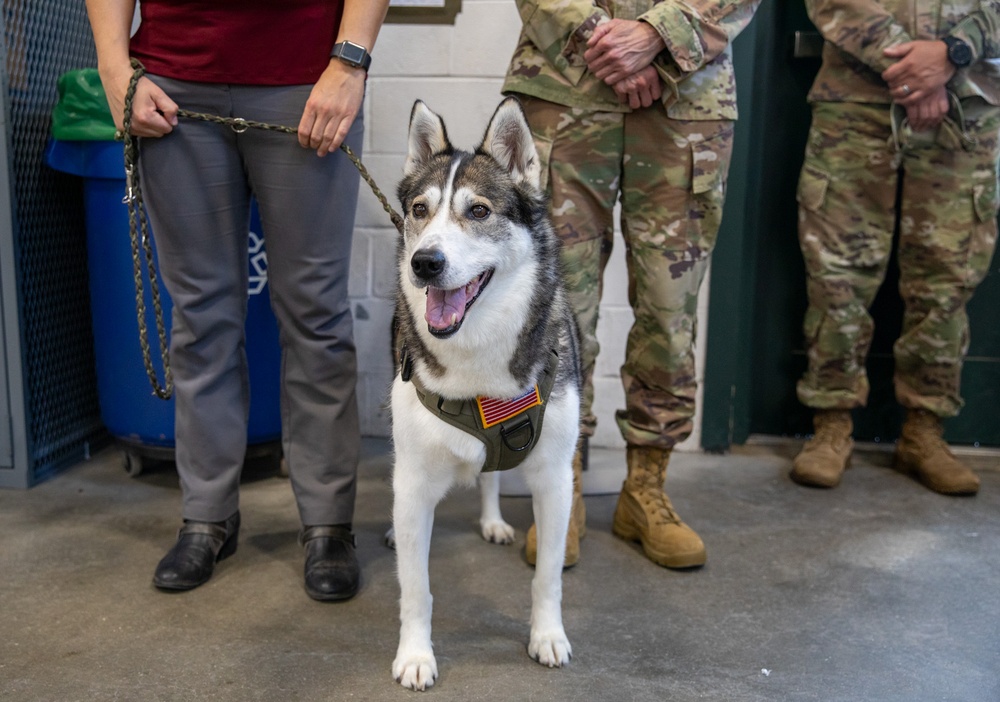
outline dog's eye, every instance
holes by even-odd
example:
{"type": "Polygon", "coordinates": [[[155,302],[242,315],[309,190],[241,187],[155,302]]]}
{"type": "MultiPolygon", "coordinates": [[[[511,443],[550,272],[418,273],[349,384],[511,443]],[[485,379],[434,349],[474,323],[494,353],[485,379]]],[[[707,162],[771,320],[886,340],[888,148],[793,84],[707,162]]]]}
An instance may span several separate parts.
{"type": "Polygon", "coordinates": [[[415,203],[412,207],[412,213],[414,217],[419,219],[427,216],[427,206],[422,203],[415,203]]]}
{"type": "Polygon", "coordinates": [[[473,217],[477,219],[484,219],[490,215],[490,209],[484,205],[480,204],[476,204],[471,207],[470,211],[473,217]]]}

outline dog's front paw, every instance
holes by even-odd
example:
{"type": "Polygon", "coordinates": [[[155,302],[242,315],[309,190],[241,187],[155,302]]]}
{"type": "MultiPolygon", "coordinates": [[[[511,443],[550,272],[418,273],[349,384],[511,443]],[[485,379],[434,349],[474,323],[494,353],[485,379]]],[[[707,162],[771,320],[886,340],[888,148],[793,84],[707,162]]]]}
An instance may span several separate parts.
{"type": "Polygon", "coordinates": [[[556,632],[537,633],[532,631],[529,643],[528,651],[530,656],[539,663],[551,667],[560,667],[568,663],[572,656],[572,647],[564,632],[560,630],[556,632]]]}
{"type": "Polygon", "coordinates": [[[422,691],[432,687],[438,675],[436,660],[433,653],[428,652],[420,653],[416,652],[408,654],[400,651],[393,663],[392,670],[394,678],[404,687],[417,691],[422,691]]]}
{"type": "Polygon", "coordinates": [[[482,535],[485,540],[492,543],[507,545],[513,543],[515,536],[515,532],[513,527],[501,519],[499,520],[481,520],[482,535]]]}

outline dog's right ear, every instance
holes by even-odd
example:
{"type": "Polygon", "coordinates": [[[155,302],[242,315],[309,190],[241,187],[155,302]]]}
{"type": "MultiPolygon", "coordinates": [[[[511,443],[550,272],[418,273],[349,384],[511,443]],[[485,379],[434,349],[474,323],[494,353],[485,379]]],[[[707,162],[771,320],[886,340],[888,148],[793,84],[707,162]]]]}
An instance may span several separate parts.
{"type": "Polygon", "coordinates": [[[442,119],[428,108],[421,100],[417,100],[412,108],[409,127],[408,144],[408,151],[404,167],[404,174],[409,175],[419,167],[429,161],[432,155],[452,149],[442,119]]]}
{"type": "Polygon", "coordinates": [[[491,156],[517,181],[524,181],[536,188],[540,187],[541,166],[536,147],[520,101],[513,97],[508,97],[502,101],[496,110],[488,126],[480,149],[491,156]]]}

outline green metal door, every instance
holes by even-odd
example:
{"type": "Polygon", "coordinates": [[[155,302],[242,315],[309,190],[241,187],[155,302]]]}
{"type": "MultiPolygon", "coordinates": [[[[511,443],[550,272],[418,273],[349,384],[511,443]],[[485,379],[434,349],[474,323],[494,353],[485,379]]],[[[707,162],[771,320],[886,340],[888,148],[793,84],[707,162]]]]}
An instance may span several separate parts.
{"type": "MultiPolygon", "coordinates": [[[[806,95],[819,65],[820,37],[807,18],[802,2],[763,3],[751,27],[738,38],[734,47],[740,104],[740,118],[723,226],[713,260],[704,401],[703,446],[709,450],[744,442],[750,434],[800,436],[811,432],[811,412],[798,403],[794,386],[807,365],[801,326],[806,305],[804,269],[798,245],[796,187],[810,121],[806,95]]],[[[995,256],[990,273],[968,307],[973,340],[964,369],[962,390],[966,405],[960,416],[946,423],[946,439],[957,444],[1000,446],[1000,295],[1000,256],[995,256]]],[[[893,441],[897,437],[903,413],[894,400],[892,345],[901,327],[902,305],[897,289],[898,276],[894,260],[872,309],[877,329],[868,363],[871,392],[868,406],[855,411],[855,438],[866,441],[893,441]]]]}

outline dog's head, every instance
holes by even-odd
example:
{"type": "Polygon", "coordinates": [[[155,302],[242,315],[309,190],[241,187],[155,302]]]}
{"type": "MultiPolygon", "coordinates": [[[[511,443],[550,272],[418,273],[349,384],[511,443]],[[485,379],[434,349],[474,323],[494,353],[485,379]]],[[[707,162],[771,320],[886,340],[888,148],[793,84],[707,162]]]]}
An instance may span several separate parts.
{"type": "Polygon", "coordinates": [[[483,296],[493,278],[522,263],[532,247],[531,230],[545,209],[539,188],[540,166],[538,155],[520,103],[512,97],[501,102],[490,121],[480,145],[472,153],[456,150],[450,142],[442,119],[419,100],[411,111],[406,162],[398,193],[404,213],[405,231],[400,251],[400,284],[427,292],[423,316],[430,334],[437,338],[449,338],[460,329],[474,303],[483,296]]]}

